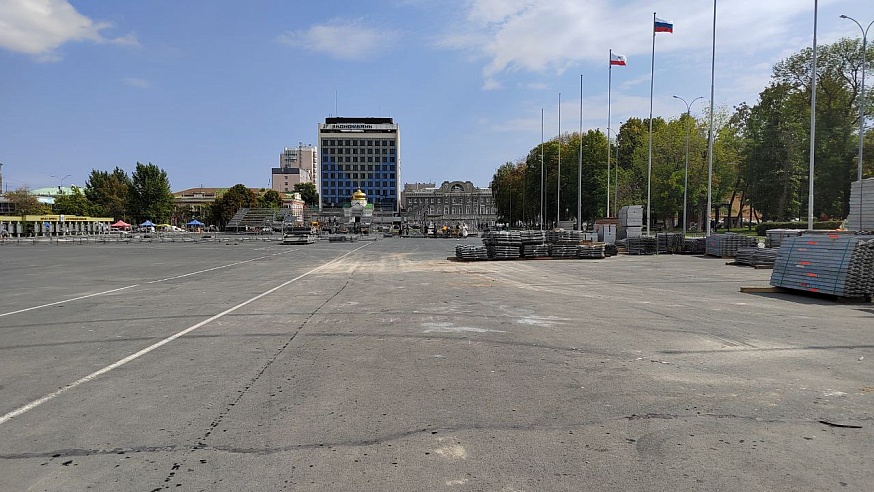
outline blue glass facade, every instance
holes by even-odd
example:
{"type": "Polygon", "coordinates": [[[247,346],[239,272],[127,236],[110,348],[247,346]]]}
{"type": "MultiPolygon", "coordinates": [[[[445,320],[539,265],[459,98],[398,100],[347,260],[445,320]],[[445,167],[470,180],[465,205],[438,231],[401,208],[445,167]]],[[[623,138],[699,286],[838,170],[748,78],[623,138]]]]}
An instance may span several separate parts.
{"type": "Polygon", "coordinates": [[[319,124],[320,181],[322,207],[339,207],[350,201],[353,192],[360,188],[377,210],[397,211],[400,179],[399,154],[399,136],[397,127],[390,118],[327,118],[324,125],[319,124]]]}

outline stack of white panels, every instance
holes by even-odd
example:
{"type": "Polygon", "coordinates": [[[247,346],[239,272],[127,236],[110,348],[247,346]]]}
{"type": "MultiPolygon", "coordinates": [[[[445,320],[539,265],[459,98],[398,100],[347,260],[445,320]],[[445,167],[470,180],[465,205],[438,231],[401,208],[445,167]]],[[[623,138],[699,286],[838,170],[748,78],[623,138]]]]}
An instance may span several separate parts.
{"type": "Polygon", "coordinates": [[[850,207],[846,225],[847,230],[854,231],[874,231],[874,178],[869,178],[861,180],[861,188],[859,181],[855,181],[851,185],[850,207]],[[861,218],[861,230],[859,226],[861,218]]]}
{"type": "Polygon", "coordinates": [[[643,205],[631,205],[621,207],[618,216],[618,222],[617,239],[625,239],[631,237],[637,237],[641,236],[643,223],[643,205]]]}

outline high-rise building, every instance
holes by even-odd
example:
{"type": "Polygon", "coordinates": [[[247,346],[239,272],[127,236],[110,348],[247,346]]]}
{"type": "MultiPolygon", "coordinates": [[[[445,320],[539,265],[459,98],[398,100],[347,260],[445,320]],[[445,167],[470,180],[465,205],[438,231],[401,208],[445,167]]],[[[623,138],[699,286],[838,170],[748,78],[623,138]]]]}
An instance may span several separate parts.
{"type": "Polygon", "coordinates": [[[295,184],[308,182],[317,183],[317,148],[310,145],[300,145],[296,147],[286,147],[279,156],[279,168],[272,168],[271,181],[271,188],[280,193],[293,192],[295,184]]]}
{"type": "Polygon", "coordinates": [[[325,124],[318,124],[319,140],[319,190],[322,207],[340,207],[349,201],[355,191],[359,189],[365,193],[376,210],[398,211],[400,199],[400,141],[398,125],[394,123],[392,118],[372,117],[330,117],[325,119],[325,124]]]}

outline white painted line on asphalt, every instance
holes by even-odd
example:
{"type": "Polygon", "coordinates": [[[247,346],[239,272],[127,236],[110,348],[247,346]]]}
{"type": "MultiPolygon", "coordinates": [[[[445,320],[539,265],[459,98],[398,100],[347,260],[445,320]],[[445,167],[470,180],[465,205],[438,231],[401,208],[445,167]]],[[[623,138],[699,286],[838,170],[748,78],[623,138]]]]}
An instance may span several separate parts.
{"type": "MultiPolygon", "coordinates": [[[[136,287],[142,284],[134,284],[128,286],[82,296],[27,308],[15,311],[4,313],[0,313],[0,317],[12,315],[56,305],[111,293],[136,287]]],[[[147,284],[158,283],[181,278],[238,265],[286,253],[282,252],[241,261],[229,264],[198,271],[172,277],[145,282],[147,284]]]]}
{"type": "Polygon", "coordinates": [[[171,277],[145,282],[148,284],[158,283],[177,279],[212,271],[247,263],[258,260],[268,258],[271,256],[277,256],[284,253],[277,253],[273,254],[236,262],[207,269],[171,277]]]}
{"type": "Polygon", "coordinates": [[[106,291],[86,295],[61,301],[58,301],[50,303],[5,313],[0,313],[0,317],[16,314],[33,310],[52,306],[56,305],[88,298],[107,294],[139,286],[140,284],[131,285],[106,291]]]}
{"type": "Polygon", "coordinates": [[[35,408],[44,403],[49,401],[66,392],[153,351],[168,343],[205,325],[237,310],[290,284],[337,262],[368,245],[364,244],[330,261],[232,307],[141,350],[63,387],[58,390],[10,412],[0,417],[0,425],[35,408]]]}

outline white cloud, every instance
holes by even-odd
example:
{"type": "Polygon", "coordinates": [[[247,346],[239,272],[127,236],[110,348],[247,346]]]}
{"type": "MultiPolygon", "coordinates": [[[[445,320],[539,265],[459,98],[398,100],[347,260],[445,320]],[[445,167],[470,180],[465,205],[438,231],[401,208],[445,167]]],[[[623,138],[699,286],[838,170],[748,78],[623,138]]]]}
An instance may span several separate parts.
{"type": "Polygon", "coordinates": [[[364,25],[362,20],[347,20],[337,19],[324,24],[315,25],[305,30],[298,30],[286,32],[277,37],[280,43],[314,52],[321,53],[340,59],[353,60],[364,55],[383,52],[390,47],[398,35],[396,31],[385,29],[378,29],[364,25]]]}
{"type": "Polygon", "coordinates": [[[55,61],[61,58],[54,50],[66,43],[76,41],[89,41],[97,43],[137,44],[136,38],[131,34],[118,38],[106,38],[100,32],[113,26],[105,22],[96,22],[79,13],[65,0],[0,0],[0,10],[3,14],[0,20],[0,46],[10,51],[31,55],[42,61],[55,61]]]}
{"type": "MultiPolygon", "coordinates": [[[[652,38],[652,12],[654,7],[651,0],[514,0],[469,0],[463,20],[451,30],[443,34],[437,44],[444,48],[476,52],[483,60],[484,88],[500,88],[503,74],[519,71],[559,73],[582,62],[605,62],[609,48],[641,60],[650,56],[652,38]]],[[[767,50],[778,50],[806,39],[795,23],[812,13],[812,4],[795,0],[736,0],[722,3],[718,6],[717,50],[737,54],[751,54],[767,50]]],[[[660,35],[657,41],[659,53],[688,57],[688,61],[709,60],[712,31],[712,3],[692,0],[665,2],[666,9],[657,15],[675,22],[675,34],[660,35]]]]}
{"type": "Polygon", "coordinates": [[[144,89],[148,89],[152,87],[152,82],[146,79],[132,77],[123,78],[123,82],[129,86],[144,89]]]}

